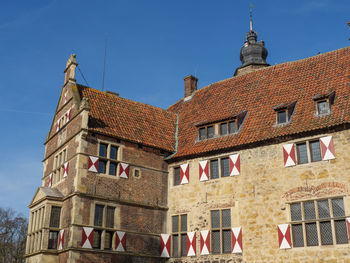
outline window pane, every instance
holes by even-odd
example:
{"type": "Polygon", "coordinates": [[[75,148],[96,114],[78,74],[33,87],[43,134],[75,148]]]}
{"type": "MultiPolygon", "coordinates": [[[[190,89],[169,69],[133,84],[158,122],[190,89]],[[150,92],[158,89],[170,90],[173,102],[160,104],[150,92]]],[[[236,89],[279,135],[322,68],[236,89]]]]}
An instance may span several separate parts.
{"type": "Polygon", "coordinates": [[[306,234],[307,246],[317,246],[318,244],[318,239],[317,228],[316,223],[306,223],[305,226],[306,230],[306,234]]]}
{"type": "Polygon", "coordinates": [[[228,132],[228,124],[226,123],[222,123],[220,126],[220,134],[222,135],[226,135],[228,132]]]}
{"type": "Polygon", "coordinates": [[[117,163],[111,162],[110,161],[109,174],[110,175],[114,175],[115,176],[116,175],[117,163]]]}
{"type": "Polygon", "coordinates": [[[219,228],[220,226],[220,211],[218,210],[215,210],[211,211],[211,224],[212,228],[219,228]]]}
{"type": "Polygon", "coordinates": [[[105,242],[104,249],[109,250],[112,248],[112,242],[113,232],[107,231],[106,230],[105,237],[105,242]]]}
{"type": "Polygon", "coordinates": [[[92,247],[95,248],[99,249],[101,244],[101,235],[102,231],[98,230],[94,230],[93,237],[93,242],[92,247]]]}
{"type": "Polygon", "coordinates": [[[106,161],[99,160],[98,168],[98,172],[101,173],[106,173],[106,161]]]}
{"type": "Polygon", "coordinates": [[[282,112],[278,112],[278,123],[286,123],[287,121],[287,116],[286,111],[280,111],[282,112]]]}
{"type": "Polygon", "coordinates": [[[60,207],[52,206],[51,209],[50,223],[50,227],[52,227],[59,228],[60,222],[60,215],[61,209],[60,207]]]}
{"type": "Polygon", "coordinates": [[[229,170],[229,158],[223,158],[222,160],[221,158],[221,163],[222,175],[220,176],[225,177],[226,177],[230,175],[229,170]]]}
{"type": "Polygon", "coordinates": [[[294,203],[290,205],[291,213],[291,220],[294,221],[302,220],[301,209],[301,203],[294,203]]]}
{"type": "Polygon", "coordinates": [[[229,133],[233,133],[236,132],[236,122],[234,121],[230,122],[229,123],[229,133]]]}
{"type": "Polygon", "coordinates": [[[304,245],[303,231],[302,224],[295,224],[297,225],[292,225],[293,244],[294,247],[303,247],[304,245]]]}
{"type": "Polygon", "coordinates": [[[200,128],[199,131],[199,140],[207,139],[206,138],[206,128],[204,127],[205,128],[200,128]]]}
{"type": "Polygon", "coordinates": [[[114,228],[114,218],[115,208],[113,207],[107,206],[107,214],[106,223],[106,227],[113,228],[114,228]]]}
{"type": "Polygon", "coordinates": [[[305,220],[311,220],[316,218],[315,213],[315,208],[314,201],[310,201],[302,203],[304,204],[304,212],[305,220]]]}
{"type": "Polygon", "coordinates": [[[219,178],[219,171],[218,160],[211,160],[210,163],[210,178],[213,179],[219,178]]]}
{"type": "Polygon", "coordinates": [[[299,164],[303,164],[308,162],[307,150],[306,143],[302,143],[304,144],[297,144],[298,161],[299,164]]]}
{"type": "Polygon", "coordinates": [[[227,210],[222,210],[222,227],[231,227],[231,220],[230,209],[225,209],[227,210]]]}
{"type": "Polygon", "coordinates": [[[179,232],[179,216],[173,216],[172,219],[172,230],[173,234],[175,232],[179,232]]]}
{"type": "Polygon", "coordinates": [[[106,157],[107,157],[107,144],[102,144],[101,142],[99,150],[99,156],[106,157]]]}
{"type": "Polygon", "coordinates": [[[215,253],[220,253],[220,231],[212,231],[212,252],[215,253]]]}
{"type": "Polygon", "coordinates": [[[317,201],[318,206],[318,210],[319,218],[328,218],[330,217],[330,213],[329,208],[328,200],[319,200],[321,201],[317,201]]]}
{"type": "Polygon", "coordinates": [[[174,168],[174,185],[179,185],[180,183],[180,167],[176,167],[178,168],[174,168]]]}
{"type": "Polygon", "coordinates": [[[335,198],[337,199],[332,199],[333,216],[336,217],[345,216],[344,207],[343,199],[341,198],[335,198]]]}
{"type": "Polygon", "coordinates": [[[50,231],[49,233],[48,248],[49,249],[57,249],[58,232],[59,231],[50,231]]]}
{"type": "Polygon", "coordinates": [[[214,136],[214,126],[208,126],[207,128],[208,138],[213,138],[214,136]]]}
{"type": "Polygon", "coordinates": [[[321,114],[329,113],[327,112],[329,111],[328,102],[326,101],[319,101],[321,102],[317,102],[318,113],[321,114]]]}
{"type": "Polygon", "coordinates": [[[111,146],[110,153],[110,159],[117,159],[117,149],[119,149],[115,146],[111,146]]]}
{"type": "Polygon", "coordinates": [[[173,257],[178,257],[179,255],[178,250],[179,252],[179,236],[177,235],[173,235],[173,257]]]}
{"type": "Polygon", "coordinates": [[[333,244],[332,231],[331,223],[330,221],[326,221],[324,222],[320,222],[321,241],[321,244],[324,245],[329,245],[333,244]]]}
{"type": "Polygon", "coordinates": [[[102,226],[103,212],[104,206],[102,205],[97,205],[95,206],[95,210],[94,225],[97,226],[102,226]]]}
{"type": "Polygon", "coordinates": [[[222,236],[223,244],[223,252],[226,253],[230,253],[232,252],[231,239],[231,230],[223,230],[223,238],[222,236]]]}
{"type": "Polygon", "coordinates": [[[320,144],[319,140],[315,141],[313,141],[308,144],[310,144],[311,160],[313,162],[317,161],[321,161],[321,157],[320,144]]]}
{"type": "Polygon", "coordinates": [[[181,256],[187,256],[187,234],[182,234],[181,237],[181,256]]]}
{"type": "Polygon", "coordinates": [[[337,244],[343,244],[348,243],[347,229],[345,220],[337,220],[335,221],[334,221],[336,236],[336,240],[337,244]]]}
{"type": "Polygon", "coordinates": [[[181,232],[187,231],[187,215],[181,215],[181,232]]]}

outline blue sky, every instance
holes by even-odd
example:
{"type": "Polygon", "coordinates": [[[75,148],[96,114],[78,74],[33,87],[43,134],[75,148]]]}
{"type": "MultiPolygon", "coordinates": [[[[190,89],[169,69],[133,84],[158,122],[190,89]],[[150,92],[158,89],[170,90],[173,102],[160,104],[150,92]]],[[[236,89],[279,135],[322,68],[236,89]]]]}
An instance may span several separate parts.
{"type": "MultiPolygon", "coordinates": [[[[267,60],[271,65],[304,58],[344,47],[349,45],[350,32],[346,22],[350,20],[350,0],[299,0],[292,1],[270,0],[263,1],[201,0],[133,0],[99,1],[77,0],[50,0],[12,1],[0,1],[0,69],[1,73],[0,84],[0,136],[0,207],[10,207],[28,217],[28,206],[41,180],[43,167],[41,161],[44,155],[44,142],[53,117],[64,76],[63,72],[68,55],[76,52],[79,65],[89,85],[101,90],[105,40],[107,39],[107,56],[105,82],[105,90],[117,91],[123,97],[165,108],[184,96],[183,77],[192,73],[199,78],[198,84],[200,88],[217,81],[231,77],[240,64],[239,51],[245,39],[245,34],[249,27],[249,4],[254,3],[254,28],[264,40],[269,53],[267,60]]],[[[76,78],[79,83],[86,84],[78,72],[76,78]]]]}

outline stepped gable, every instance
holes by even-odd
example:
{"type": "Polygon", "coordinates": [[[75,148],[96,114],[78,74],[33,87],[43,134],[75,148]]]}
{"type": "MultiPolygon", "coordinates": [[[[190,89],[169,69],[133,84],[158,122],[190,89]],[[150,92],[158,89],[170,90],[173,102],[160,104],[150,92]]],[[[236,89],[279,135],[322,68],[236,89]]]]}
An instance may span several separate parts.
{"type": "Polygon", "coordinates": [[[293,135],[304,132],[326,128],[342,124],[349,123],[350,109],[349,97],[350,93],[350,46],[338,50],[301,60],[268,67],[243,75],[227,79],[210,85],[197,91],[191,100],[185,102],[182,100],[168,108],[170,112],[179,113],[179,122],[178,145],[177,154],[172,158],[181,158],[227,149],[234,150],[245,145],[278,137],[293,135]],[[244,111],[248,111],[240,133],[205,140],[197,142],[198,129],[195,125],[199,123],[219,120],[236,114],[244,111]],[[322,117],[315,115],[315,102],[313,98],[318,95],[327,94],[335,90],[335,100],[330,114],[322,117]],[[297,102],[291,123],[285,125],[275,126],[276,114],[273,108],[283,103],[290,103],[296,100],[297,102]]]}
{"type": "Polygon", "coordinates": [[[165,150],[170,152],[174,151],[175,141],[176,114],[156,107],[122,98],[117,95],[110,94],[80,85],[78,85],[79,92],[81,97],[85,97],[89,99],[90,112],[89,113],[89,130],[131,141],[145,145],[165,150]]]}

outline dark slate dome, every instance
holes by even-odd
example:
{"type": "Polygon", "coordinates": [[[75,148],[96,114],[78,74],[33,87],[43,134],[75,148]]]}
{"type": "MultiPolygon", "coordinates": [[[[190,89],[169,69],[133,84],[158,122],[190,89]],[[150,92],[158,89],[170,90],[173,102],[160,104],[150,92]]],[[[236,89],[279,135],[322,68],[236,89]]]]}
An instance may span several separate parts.
{"type": "Polygon", "coordinates": [[[241,48],[240,55],[240,59],[242,63],[241,68],[244,67],[251,65],[264,65],[268,66],[269,65],[266,61],[266,60],[268,53],[267,49],[265,48],[264,41],[260,40],[261,41],[257,42],[257,34],[254,30],[250,30],[246,35],[246,40],[243,47],[241,48]]]}

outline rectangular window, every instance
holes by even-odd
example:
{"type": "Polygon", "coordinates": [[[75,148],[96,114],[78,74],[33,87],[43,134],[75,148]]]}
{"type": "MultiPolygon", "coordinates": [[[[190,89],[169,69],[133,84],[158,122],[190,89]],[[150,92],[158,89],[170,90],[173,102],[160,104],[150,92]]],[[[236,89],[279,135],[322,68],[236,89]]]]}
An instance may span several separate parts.
{"type": "Polygon", "coordinates": [[[220,135],[226,135],[228,132],[228,123],[224,123],[220,124],[220,135]]]}
{"type": "Polygon", "coordinates": [[[107,157],[107,151],[108,145],[103,143],[100,143],[99,152],[99,156],[103,157],[107,157]]]}
{"type": "Polygon", "coordinates": [[[210,160],[210,178],[213,179],[219,178],[219,163],[217,159],[215,160],[210,160]]]}
{"type": "Polygon", "coordinates": [[[112,246],[113,234],[114,233],[110,231],[106,231],[105,234],[104,245],[104,249],[107,250],[111,250],[112,246]]]}
{"type": "Polygon", "coordinates": [[[292,227],[292,234],[293,246],[297,247],[325,245],[341,244],[348,243],[347,234],[348,236],[346,225],[343,198],[334,198],[330,199],[313,200],[295,203],[290,204],[292,227]],[[333,235],[336,237],[334,241],[333,235]],[[333,216],[331,212],[331,211],[333,211],[333,216]]]}
{"type": "Polygon", "coordinates": [[[104,207],[103,205],[98,205],[96,204],[95,208],[94,225],[97,226],[102,226],[103,219],[103,215],[104,207]]]}
{"type": "Polygon", "coordinates": [[[114,146],[111,146],[110,151],[110,159],[115,159],[115,160],[117,159],[117,155],[118,147],[114,146]]]}
{"type": "Polygon", "coordinates": [[[200,128],[199,131],[199,140],[203,140],[206,139],[206,128],[204,127],[202,128],[200,128]]]}
{"type": "Polygon", "coordinates": [[[222,210],[211,210],[211,233],[212,249],[212,253],[232,253],[231,236],[232,238],[231,231],[231,213],[230,209],[226,209],[222,210]]]}
{"type": "Polygon", "coordinates": [[[296,144],[297,148],[298,158],[298,163],[301,164],[308,163],[308,159],[306,143],[296,144]]]}
{"type": "Polygon", "coordinates": [[[117,168],[118,164],[115,160],[117,160],[118,156],[118,147],[110,144],[104,143],[100,143],[99,146],[99,153],[100,159],[99,157],[98,173],[101,173],[116,176],[117,172],[117,168]]]}
{"type": "Polygon", "coordinates": [[[60,219],[61,207],[53,206],[51,208],[50,223],[50,227],[57,228],[61,227],[60,226],[60,219]]]}
{"type": "Polygon", "coordinates": [[[228,157],[226,158],[222,158],[221,161],[221,177],[226,177],[230,175],[229,166],[229,159],[228,157]]]}
{"type": "Polygon", "coordinates": [[[320,114],[325,114],[329,113],[329,106],[328,101],[324,100],[326,101],[321,101],[317,102],[317,113],[320,114]]]}
{"type": "Polygon", "coordinates": [[[110,228],[114,228],[114,220],[115,208],[113,207],[107,206],[106,217],[106,227],[110,228]]]}
{"type": "Polygon", "coordinates": [[[187,214],[182,214],[184,215],[178,215],[172,216],[172,234],[173,248],[172,252],[173,257],[186,256],[187,254],[187,214]]]}
{"type": "Polygon", "coordinates": [[[207,129],[207,138],[213,138],[214,136],[214,126],[208,126],[207,129]]]}
{"type": "Polygon", "coordinates": [[[104,173],[105,175],[106,171],[107,161],[101,160],[99,160],[98,167],[98,172],[100,173],[104,173]]]}
{"type": "Polygon", "coordinates": [[[116,175],[117,167],[117,163],[111,162],[110,161],[109,171],[109,175],[114,175],[114,176],[116,175]]]}
{"type": "Polygon", "coordinates": [[[321,154],[320,141],[318,140],[314,140],[312,141],[308,141],[301,143],[296,144],[297,155],[298,161],[297,159],[298,164],[304,164],[310,162],[314,162],[321,161],[322,159],[321,154]]]}
{"type": "Polygon", "coordinates": [[[94,230],[93,237],[92,247],[95,249],[100,249],[101,247],[101,241],[102,231],[100,230],[94,230]]]}
{"type": "Polygon", "coordinates": [[[229,121],[229,133],[231,134],[236,132],[237,130],[236,122],[235,121],[231,121],[230,123],[229,121]]]}
{"type": "Polygon", "coordinates": [[[58,231],[50,231],[49,234],[48,245],[48,249],[57,249],[58,233],[58,231]]]}
{"type": "Polygon", "coordinates": [[[281,111],[277,112],[277,122],[278,124],[282,124],[287,122],[287,111],[285,110],[283,111],[281,111]]]}
{"type": "Polygon", "coordinates": [[[320,144],[319,140],[315,141],[312,141],[308,144],[310,145],[311,161],[313,162],[317,161],[321,161],[321,155],[320,144]]]}
{"type": "Polygon", "coordinates": [[[180,167],[176,167],[175,169],[174,167],[174,186],[177,185],[181,184],[180,183],[180,167]]]}

